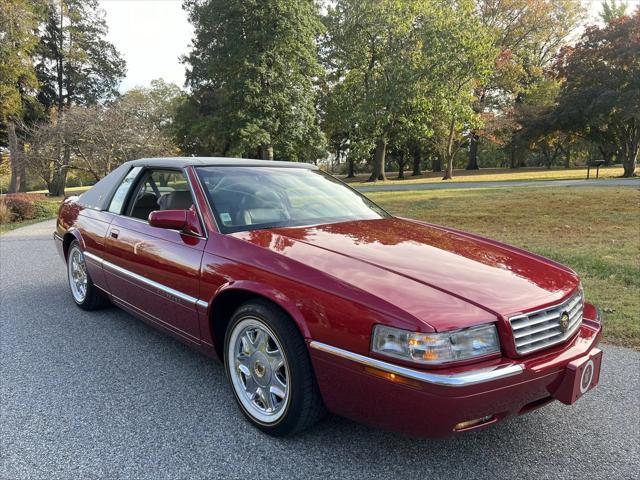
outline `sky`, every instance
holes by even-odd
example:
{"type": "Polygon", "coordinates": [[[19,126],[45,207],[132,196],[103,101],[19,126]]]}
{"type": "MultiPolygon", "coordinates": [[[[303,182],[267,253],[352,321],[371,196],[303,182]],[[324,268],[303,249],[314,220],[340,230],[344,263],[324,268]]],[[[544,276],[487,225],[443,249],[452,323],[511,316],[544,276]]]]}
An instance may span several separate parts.
{"type": "Polygon", "coordinates": [[[182,0],[100,0],[100,7],[106,11],[106,20],[109,31],[107,37],[122,54],[127,63],[127,74],[119,88],[123,92],[137,86],[148,86],[153,79],[162,78],[183,87],[185,70],[179,60],[180,56],[188,53],[193,30],[182,7],[182,0]]]}
{"type": "MultiPolygon", "coordinates": [[[[193,28],[188,21],[186,13],[182,8],[182,0],[100,0],[100,4],[106,13],[106,19],[109,30],[108,38],[122,54],[127,63],[127,74],[120,86],[120,91],[124,92],[136,86],[148,86],[153,79],[162,78],[183,87],[184,81],[185,69],[179,60],[180,56],[188,53],[193,32],[193,28]]],[[[584,0],[588,7],[589,15],[594,21],[598,19],[598,13],[601,9],[601,0],[584,0]]],[[[640,4],[640,0],[627,0],[630,11],[640,4]]]]}

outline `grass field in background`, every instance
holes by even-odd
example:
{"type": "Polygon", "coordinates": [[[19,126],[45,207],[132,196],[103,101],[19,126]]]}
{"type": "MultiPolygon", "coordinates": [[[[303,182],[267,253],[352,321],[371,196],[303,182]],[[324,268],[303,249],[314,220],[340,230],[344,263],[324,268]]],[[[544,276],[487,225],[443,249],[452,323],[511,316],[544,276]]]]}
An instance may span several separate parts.
{"type": "MultiPolygon", "coordinates": [[[[487,181],[566,180],[586,179],[586,168],[559,169],[555,168],[550,170],[545,168],[523,168],[515,170],[501,168],[503,169],[482,169],[473,171],[459,170],[454,170],[454,179],[446,182],[487,181]]],[[[381,184],[403,184],[426,183],[442,183],[442,172],[426,172],[420,176],[413,177],[410,172],[405,172],[406,180],[396,180],[397,172],[387,172],[387,182],[377,182],[381,184]]],[[[617,166],[601,168],[599,178],[613,178],[622,176],[624,168],[617,166]]],[[[351,179],[338,175],[338,178],[355,187],[373,184],[365,181],[369,178],[369,174],[361,174],[351,179]]],[[[89,189],[90,185],[82,187],[69,187],[65,189],[66,195],[78,195],[89,189]]],[[[31,193],[47,193],[47,190],[38,190],[31,193]]],[[[592,170],[593,178],[596,174],[592,170]]]]}
{"type": "MultiPolygon", "coordinates": [[[[586,167],[567,169],[523,168],[514,170],[508,169],[483,169],[471,171],[463,170],[454,170],[454,179],[446,182],[489,181],[521,181],[530,180],[534,181],[545,180],[574,180],[586,178],[586,167]]],[[[442,183],[442,172],[427,172],[420,176],[412,177],[411,170],[405,173],[405,180],[397,180],[397,172],[387,172],[387,181],[377,183],[391,184],[442,183]]],[[[611,178],[623,176],[623,168],[616,166],[600,168],[599,178],[611,178]]],[[[363,174],[351,179],[339,175],[339,178],[355,187],[363,185],[373,185],[365,181],[369,178],[369,174],[363,174]]],[[[591,178],[595,178],[595,170],[591,169],[591,178]]]]}
{"type": "Polygon", "coordinates": [[[537,188],[533,187],[517,188],[391,192],[380,192],[366,194],[393,214],[419,219],[468,231],[511,244],[545,256],[570,266],[581,276],[585,290],[586,300],[602,307],[605,323],[605,340],[611,343],[640,349],[640,190],[628,187],[537,188]]]}

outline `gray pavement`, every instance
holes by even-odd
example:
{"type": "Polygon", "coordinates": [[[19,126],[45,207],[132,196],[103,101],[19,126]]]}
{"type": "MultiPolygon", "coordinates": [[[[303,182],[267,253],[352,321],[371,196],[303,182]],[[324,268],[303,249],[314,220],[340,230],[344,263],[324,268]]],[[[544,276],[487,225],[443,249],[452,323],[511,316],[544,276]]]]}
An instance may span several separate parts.
{"type": "Polygon", "coordinates": [[[57,257],[51,237],[54,223],[49,221],[0,236],[0,479],[148,478],[153,479],[240,478],[284,478],[515,479],[637,479],[640,466],[640,352],[606,345],[601,385],[571,407],[555,403],[543,409],[464,436],[432,440],[415,439],[371,428],[332,415],[309,432],[290,439],[272,439],[249,426],[237,410],[220,365],[115,308],[89,314],[75,307],[67,290],[62,260],[57,257]]]}
{"type": "Polygon", "coordinates": [[[494,188],[505,187],[509,188],[518,187],[556,187],[607,186],[624,186],[640,188],[640,179],[636,178],[629,179],[617,178],[612,179],[568,180],[513,181],[482,181],[460,182],[443,181],[438,183],[374,184],[363,186],[354,187],[361,192],[431,190],[454,189],[487,188],[494,188]]]}

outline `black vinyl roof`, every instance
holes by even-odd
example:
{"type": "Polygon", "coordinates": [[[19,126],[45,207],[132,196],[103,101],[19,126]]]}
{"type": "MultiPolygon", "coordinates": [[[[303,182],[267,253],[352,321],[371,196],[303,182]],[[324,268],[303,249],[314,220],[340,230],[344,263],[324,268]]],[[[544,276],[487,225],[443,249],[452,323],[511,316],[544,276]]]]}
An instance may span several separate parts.
{"type": "Polygon", "coordinates": [[[124,163],[100,180],[94,186],[79,197],[78,202],[82,206],[99,210],[106,210],[115,191],[131,168],[139,166],[157,168],[183,168],[189,166],[232,166],[255,167],[318,169],[314,165],[305,163],[262,160],[216,157],[166,157],[164,158],[147,158],[129,161],[124,163]]]}

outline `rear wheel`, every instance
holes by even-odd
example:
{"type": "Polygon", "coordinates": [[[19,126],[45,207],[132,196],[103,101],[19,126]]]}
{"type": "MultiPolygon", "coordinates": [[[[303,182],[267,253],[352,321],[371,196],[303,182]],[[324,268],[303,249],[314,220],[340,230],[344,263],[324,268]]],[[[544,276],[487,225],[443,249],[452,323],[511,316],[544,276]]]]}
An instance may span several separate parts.
{"type": "Polygon", "coordinates": [[[289,435],[308,428],[322,417],[324,410],[304,340],[290,318],[278,308],[268,302],[257,300],[245,303],[235,313],[227,330],[225,341],[225,365],[228,377],[237,401],[244,414],[252,424],[269,434],[279,436],[289,435]]]}
{"type": "Polygon", "coordinates": [[[72,296],[76,304],[81,308],[85,310],[95,310],[104,307],[109,303],[104,293],[99,290],[93,283],[87,269],[85,258],[78,241],[74,240],[69,247],[67,255],[67,265],[68,281],[72,296]]]}

